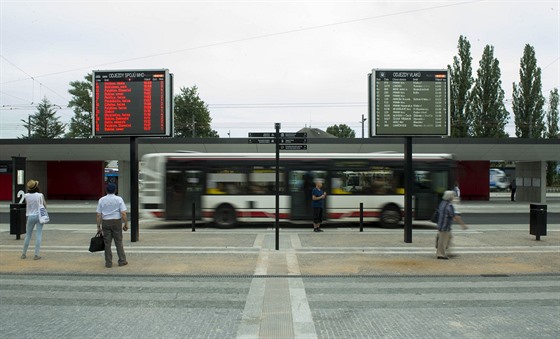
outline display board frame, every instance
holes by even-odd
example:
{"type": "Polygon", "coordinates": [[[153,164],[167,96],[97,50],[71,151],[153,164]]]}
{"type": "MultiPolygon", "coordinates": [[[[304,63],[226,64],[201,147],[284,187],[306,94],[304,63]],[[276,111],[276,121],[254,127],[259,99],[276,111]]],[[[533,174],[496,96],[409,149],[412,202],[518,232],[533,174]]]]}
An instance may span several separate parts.
{"type": "MultiPolygon", "coordinates": [[[[168,69],[119,69],[117,70],[93,70],[92,75],[92,135],[98,137],[170,137],[173,133],[173,77],[168,69]],[[163,83],[163,94],[159,88],[159,100],[150,95],[150,106],[157,105],[160,119],[152,118],[150,109],[150,120],[146,122],[145,116],[148,111],[144,108],[140,111],[126,111],[130,116],[130,126],[122,125],[116,130],[107,130],[106,118],[105,83],[112,83],[123,82],[130,83],[147,82],[148,78],[153,84],[159,81],[163,83]],[[150,123],[155,120],[158,124],[150,123]]],[[[136,107],[145,107],[146,91],[151,90],[143,87],[141,96],[137,93],[139,89],[136,84],[134,95],[132,89],[128,88],[128,97],[121,93],[120,98],[126,97],[125,106],[120,105],[118,111],[113,113],[114,115],[123,113],[122,107],[127,107],[127,103],[136,107]]]]}
{"type": "Polygon", "coordinates": [[[392,137],[405,136],[450,136],[450,78],[448,69],[373,69],[372,73],[368,74],[368,88],[369,130],[370,137],[381,136],[388,136],[392,137]],[[393,104],[394,98],[386,95],[378,88],[382,82],[394,83],[399,85],[403,82],[425,82],[426,93],[430,89],[430,82],[437,83],[444,82],[445,94],[439,94],[437,101],[436,94],[427,98],[424,93],[421,101],[413,101],[420,98],[420,94],[413,91],[401,89],[399,103],[405,103],[399,108],[401,112],[405,110],[413,115],[412,121],[419,118],[425,121],[433,118],[433,126],[414,126],[414,122],[411,122],[412,126],[402,127],[395,127],[393,119],[394,115],[393,104]],[[389,109],[385,107],[381,101],[390,103],[389,109]],[[391,122],[383,126],[380,125],[383,120],[391,122]],[[422,112],[426,117],[418,117],[418,112],[422,112]],[[415,111],[414,103],[419,106],[415,111]],[[384,115],[390,113],[389,119],[384,115]]]}

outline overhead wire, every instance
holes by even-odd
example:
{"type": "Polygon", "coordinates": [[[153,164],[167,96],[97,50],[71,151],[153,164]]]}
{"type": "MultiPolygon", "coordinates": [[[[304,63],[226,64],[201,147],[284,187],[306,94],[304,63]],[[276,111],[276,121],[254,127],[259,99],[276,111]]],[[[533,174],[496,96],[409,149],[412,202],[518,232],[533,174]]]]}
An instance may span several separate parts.
{"type": "MultiPolygon", "coordinates": [[[[29,78],[23,80],[27,80],[31,79],[33,82],[37,82],[40,86],[45,88],[53,93],[57,95],[61,98],[65,100],[69,100],[65,97],[60,94],[56,91],[45,85],[39,81],[37,80],[27,72],[9,60],[4,56],[0,54],[0,58],[1,58],[18,70],[20,71],[29,77],[29,78]]],[[[32,102],[34,102],[33,97],[31,103],[32,102]]],[[[31,91],[34,92],[34,89],[31,91]]],[[[32,95],[33,96],[33,92],[32,95]]]]}
{"type": "MultiPolygon", "coordinates": [[[[85,69],[89,69],[112,64],[138,60],[160,56],[180,53],[207,48],[238,43],[248,41],[284,35],[330,27],[371,20],[437,9],[462,5],[484,1],[485,0],[468,1],[441,5],[392,13],[325,24],[259,35],[238,39],[213,43],[171,51],[121,60],[117,61],[90,66],[71,69],[63,71],[33,76],[12,62],[2,55],[0,57],[11,65],[25,74],[29,78],[9,81],[1,83],[0,84],[5,84],[22,81],[29,80],[37,81],[40,85],[64,99],[67,99],[55,91],[36,80],[36,78],[62,74],[85,69]]],[[[220,108],[267,108],[279,107],[284,108],[307,107],[341,107],[364,106],[363,103],[356,104],[354,103],[339,103],[335,104],[329,103],[304,103],[302,107],[301,104],[243,104],[216,104],[211,107],[220,108]]],[[[25,99],[19,98],[18,99],[26,101],[25,99]]]]}
{"type": "Polygon", "coordinates": [[[1,94],[12,97],[16,99],[21,100],[25,102],[29,102],[29,100],[27,99],[22,98],[5,92],[0,90],[0,94],[1,94]]]}
{"type": "Polygon", "coordinates": [[[309,103],[304,103],[213,103],[215,104],[209,103],[208,108],[225,109],[247,108],[251,109],[262,108],[310,108],[333,107],[364,107],[369,104],[366,102],[338,102],[328,103],[330,102],[323,103],[319,102],[309,103]]]}
{"type": "MultiPolygon", "coordinates": [[[[306,27],[290,30],[259,35],[243,38],[213,43],[143,56],[94,65],[34,76],[31,75],[1,55],[4,60],[28,76],[28,78],[9,81],[0,84],[4,84],[32,79],[55,94],[66,100],[67,99],[55,91],[35,79],[38,78],[61,74],[86,69],[91,69],[96,67],[138,60],[179,53],[231,44],[283,35],[341,25],[383,18],[426,11],[450,7],[470,4],[479,2],[483,2],[486,0],[476,0],[456,3],[449,3],[442,5],[410,10],[367,17],[320,25],[306,27]]],[[[225,109],[238,108],[286,108],[341,107],[362,107],[367,106],[367,102],[352,102],[344,103],[263,103],[253,104],[249,103],[239,104],[208,104],[209,107],[225,109]]],[[[543,70],[549,67],[559,60],[560,58],[556,59],[543,68],[543,70]]],[[[21,100],[26,100],[3,92],[2,93],[21,100]]]]}
{"type": "MultiPolygon", "coordinates": [[[[332,23],[312,26],[289,30],[252,36],[244,38],[212,43],[165,52],[131,58],[110,62],[93,65],[40,75],[36,75],[35,78],[44,77],[88,69],[90,70],[102,66],[139,60],[161,56],[182,53],[202,49],[232,44],[254,40],[278,36],[287,35],[300,32],[314,30],[329,27],[337,26],[389,17],[428,11],[445,8],[487,1],[485,0],[475,0],[471,1],[447,3],[446,4],[429,7],[409,10],[355,19],[348,20],[332,23]]],[[[17,81],[28,80],[26,79],[7,81],[0,84],[4,84],[17,81]]]]}

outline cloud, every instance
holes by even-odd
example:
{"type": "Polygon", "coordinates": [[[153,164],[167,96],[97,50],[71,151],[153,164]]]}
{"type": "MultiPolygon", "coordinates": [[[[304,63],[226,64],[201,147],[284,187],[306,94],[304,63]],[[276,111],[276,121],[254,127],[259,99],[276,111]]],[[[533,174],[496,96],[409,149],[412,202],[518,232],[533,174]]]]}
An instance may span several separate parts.
{"type": "MultiPolygon", "coordinates": [[[[175,75],[175,93],[179,87],[197,85],[202,99],[210,104],[269,103],[316,103],[367,102],[367,74],[374,68],[445,68],[456,54],[459,35],[465,35],[471,41],[474,73],[486,44],[493,45],[502,71],[502,83],[507,97],[511,97],[511,83],[519,81],[518,71],[524,45],[528,42],[535,47],[539,64],[543,69],[543,94],[547,96],[550,89],[559,86],[559,10],[557,1],[474,1],[465,3],[442,1],[298,1],[232,2],[166,1],[150,2],[118,1],[28,2],[2,2],[1,27],[2,53],[0,99],[3,105],[27,104],[44,95],[59,104],[68,99],[69,81],[80,80],[93,69],[120,69],[169,68],[175,75]],[[20,69],[33,76],[33,81],[20,69]]],[[[367,113],[367,106],[348,107],[299,105],[302,107],[210,108],[213,122],[223,138],[230,129],[240,137],[246,136],[247,130],[261,129],[277,121],[290,125],[350,123],[361,129],[361,114],[367,113]]],[[[0,110],[0,138],[20,136],[4,126],[33,113],[33,109],[0,110]]],[[[72,111],[64,111],[64,117],[69,120],[72,111]]]]}

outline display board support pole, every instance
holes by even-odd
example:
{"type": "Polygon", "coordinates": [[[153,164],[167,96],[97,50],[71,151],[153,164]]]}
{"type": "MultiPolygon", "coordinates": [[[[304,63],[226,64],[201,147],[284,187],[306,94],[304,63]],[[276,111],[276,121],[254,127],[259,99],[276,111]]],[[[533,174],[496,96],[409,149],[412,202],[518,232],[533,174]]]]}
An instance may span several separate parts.
{"type": "Polygon", "coordinates": [[[194,232],[196,231],[195,226],[196,228],[196,206],[194,201],[192,204],[191,222],[192,220],[192,232],[194,232]]]}
{"type": "Polygon", "coordinates": [[[276,153],[275,184],[276,188],[275,205],[275,249],[279,251],[279,198],[280,191],[279,168],[279,154],[280,146],[279,142],[281,123],[275,123],[275,147],[276,153]]]}
{"type": "Polygon", "coordinates": [[[138,164],[138,138],[134,136],[130,136],[130,189],[131,209],[130,213],[131,235],[131,242],[137,242],[139,239],[139,200],[138,175],[139,171],[138,164]]]}
{"type": "Polygon", "coordinates": [[[414,176],[412,158],[412,136],[406,136],[405,139],[405,194],[405,209],[404,232],[404,243],[412,243],[412,201],[414,181],[414,176]]]}

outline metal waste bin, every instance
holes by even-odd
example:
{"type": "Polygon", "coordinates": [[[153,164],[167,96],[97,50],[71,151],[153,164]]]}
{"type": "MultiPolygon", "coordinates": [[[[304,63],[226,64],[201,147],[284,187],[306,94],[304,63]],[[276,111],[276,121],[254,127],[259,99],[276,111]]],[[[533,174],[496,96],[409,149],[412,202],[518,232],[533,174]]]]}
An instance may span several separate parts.
{"type": "Polygon", "coordinates": [[[530,235],[536,235],[536,240],[540,240],[540,236],[547,236],[547,204],[530,204],[530,235]]]}
{"type": "Polygon", "coordinates": [[[9,204],[10,214],[10,234],[16,234],[16,239],[20,239],[20,235],[26,233],[26,204],[17,203],[17,204],[9,204]]]}

